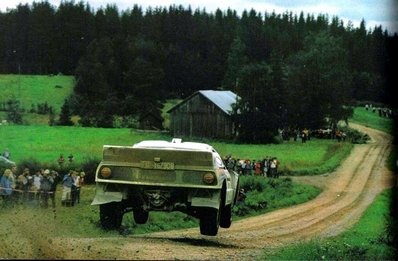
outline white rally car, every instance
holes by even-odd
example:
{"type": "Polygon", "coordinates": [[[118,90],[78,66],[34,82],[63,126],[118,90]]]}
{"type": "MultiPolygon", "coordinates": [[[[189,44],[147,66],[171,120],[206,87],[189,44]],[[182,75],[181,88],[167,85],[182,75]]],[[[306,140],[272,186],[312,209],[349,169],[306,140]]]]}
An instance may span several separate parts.
{"type": "Polygon", "coordinates": [[[179,139],[174,139],[170,142],[159,140],[142,141],[132,146],[121,146],[103,145],[103,157],[96,171],[96,194],[92,204],[100,206],[100,221],[103,228],[108,229],[120,228],[124,213],[132,211],[136,224],[143,224],[147,222],[150,211],[181,211],[199,219],[200,229],[201,234],[213,236],[217,234],[219,226],[226,228],[230,228],[232,217],[232,208],[236,201],[238,192],[239,176],[236,172],[227,169],[221,157],[213,147],[205,143],[189,142],[183,142],[179,139]]]}

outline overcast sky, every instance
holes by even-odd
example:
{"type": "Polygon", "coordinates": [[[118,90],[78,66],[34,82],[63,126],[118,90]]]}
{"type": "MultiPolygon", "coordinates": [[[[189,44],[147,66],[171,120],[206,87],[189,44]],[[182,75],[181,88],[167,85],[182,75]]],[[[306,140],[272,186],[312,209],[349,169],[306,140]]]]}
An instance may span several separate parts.
{"type": "MultiPolygon", "coordinates": [[[[265,11],[270,12],[282,13],[288,11],[298,14],[302,11],[306,14],[308,13],[315,14],[328,14],[330,17],[337,16],[344,21],[345,27],[350,20],[356,28],[362,19],[365,19],[367,28],[372,28],[376,25],[382,25],[383,29],[387,29],[391,33],[398,32],[398,0],[331,0],[327,1],[323,0],[228,0],[173,0],[97,0],[86,0],[85,3],[89,3],[91,7],[95,9],[106,6],[108,4],[116,4],[121,12],[137,4],[145,10],[149,6],[154,7],[165,6],[167,7],[173,4],[180,5],[187,7],[190,5],[193,10],[198,8],[205,9],[208,13],[213,12],[218,8],[224,11],[229,8],[237,11],[239,16],[245,10],[255,9],[258,12],[264,13],[265,11]]],[[[0,0],[0,10],[4,12],[9,8],[14,8],[20,3],[24,4],[27,3],[31,4],[34,0],[0,0]]],[[[62,0],[49,0],[48,2],[57,7],[62,0]]],[[[35,1],[40,3],[40,0],[35,1]]],[[[79,0],[74,1],[79,3],[79,0]]]]}

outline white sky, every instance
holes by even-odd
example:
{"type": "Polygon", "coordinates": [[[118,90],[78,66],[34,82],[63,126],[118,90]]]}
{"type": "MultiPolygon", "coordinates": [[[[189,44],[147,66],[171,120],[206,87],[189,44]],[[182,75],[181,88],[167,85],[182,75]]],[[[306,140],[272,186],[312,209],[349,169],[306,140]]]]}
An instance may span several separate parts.
{"type": "MultiPolygon", "coordinates": [[[[372,28],[376,25],[382,25],[383,29],[387,29],[391,33],[398,32],[398,0],[300,0],[200,0],[137,0],[133,1],[125,0],[83,0],[84,3],[89,3],[91,7],[95,9],[106,6],[108,4],[116,4],[121,12],[131,7],[135,4],[139,5],[145,10],[148,6],[155,7],[164,6],[168,7],[173,4],[187,7],[190,5],[193,10],[198,8],[205,9],[207,13],[214,12],[218,7],[223,11],[229,8],[237,11],[238,15],[241,15],[242,11],[253,9],[261,13],[274,11],[277,13],[282,13],[288,11],[298,14],[302,11],[306,14],[327,14],[331,17],[337,15],[347,25],[347,21],[351,21],[355,27],[358,27],[361,20],[365,19],[367,28],[372,28]]],[[[14,8],[20,3],[24,4],[27,3],[31,4],[34,0],[0,0],[0,9],[3,13],[9,8],[14,8]]],[[[48,0],[48,2],[57,7],[62,0],[48,0]]],[[[42,0],[36,0],[37,3],[42,0]]],[[[74,1],[79,3],[79,0],[74,1]]]]}

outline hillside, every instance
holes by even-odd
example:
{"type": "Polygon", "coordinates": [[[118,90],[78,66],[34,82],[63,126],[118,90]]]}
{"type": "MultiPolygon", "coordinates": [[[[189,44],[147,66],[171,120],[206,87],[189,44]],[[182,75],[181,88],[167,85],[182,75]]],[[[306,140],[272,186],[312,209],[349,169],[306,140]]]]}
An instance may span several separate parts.
{"type": "Polygon", "coordinates": [[[73,76],[53,75],[55,76],[47,75],[0,75],[0,103],[4,103],[8,100],[14,97],[21,102],[21,107],[27,111],[31,109],[33,105],[37,107],[37,105],[46,103],[54,108],[56,113],[59,113],[61,107],[65,100],[73,91],[75,81],[73,76]]]}

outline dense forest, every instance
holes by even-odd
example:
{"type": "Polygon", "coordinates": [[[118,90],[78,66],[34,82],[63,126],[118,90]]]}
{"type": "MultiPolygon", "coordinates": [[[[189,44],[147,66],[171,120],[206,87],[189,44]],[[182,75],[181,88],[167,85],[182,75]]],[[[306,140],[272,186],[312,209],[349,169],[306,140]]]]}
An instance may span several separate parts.
{"type": "Polygon", "coordinates": [[[0,13],[0,73],[43,74],[60,74],[73,75],[77,78],[74,93],[65,103],[61,111],[81,115],[81,125],[90,126],[113,127],[115,116],[122,117],[128,125],[129,119],[149,110],[160,111],[163,100],[171,98],[184,98],[198,90],[209,89],[232,90],[241,97],[234,114],[240,124],[240,133],[254,142],[263,141],[274,134],[277,128],[294,127],[314,128],[325,124],[325,119],[332,123],[347,117],[351,111],[346,107],[356,100],[392,103],[390,92],[397,81],[393,69],[397,67],[397,56],[395,48],[398,44],[398,36],[378,26],[368,30],[364,19],[358,28],[349,23],[345,24],[337,17],[330,17],[326,14],[315,15],[300,13],[261,13],[250,9],[240,14],[233,10],[218,10],[213,13],[174,5],[167,8],[151,8],[144,10],[136,4],[129,9],[121,11],[114,4],[95,10],[84,2],[64,1],[56,8],[44,1],[32,5],[24,4],[0,13]]]}

